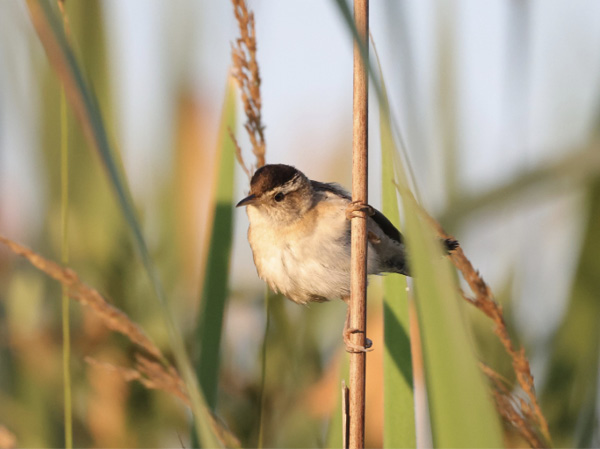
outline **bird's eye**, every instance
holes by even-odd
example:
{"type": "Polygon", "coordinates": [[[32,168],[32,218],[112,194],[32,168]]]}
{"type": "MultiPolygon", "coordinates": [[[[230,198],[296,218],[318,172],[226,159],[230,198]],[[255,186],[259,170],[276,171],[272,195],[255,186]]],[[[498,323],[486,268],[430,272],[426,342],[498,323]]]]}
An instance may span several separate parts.
{"type": "Polygon", "coordinates": [[[284,194],[280,192],[274,196],[274,200],[277,202],[281,202],[284,198],[284,194]]]}

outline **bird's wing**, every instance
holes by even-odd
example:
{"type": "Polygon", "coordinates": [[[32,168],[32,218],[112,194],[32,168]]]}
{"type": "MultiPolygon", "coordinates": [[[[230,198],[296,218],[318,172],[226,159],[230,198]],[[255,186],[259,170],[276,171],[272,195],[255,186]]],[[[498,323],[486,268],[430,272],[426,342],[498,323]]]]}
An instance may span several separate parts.
{"type": "MultiPolygon", "coordinates": [[[[383,213],[373,208],[374,213],[371,217],[376,224],[380,227],[383,233],[391,239],[401,244],[403,243],[402,235],[399,231],[387,218],[383,213]]],[[[327,191],[351,201],[351,194],[348,192],[339,185],[335,183],[324,183],[316,181],[311,181],[313,188],[317,191],[327,191]]]]}
{"type": "Polygon", "coordinates": [[[373,220],[388,237],[399,244],[403,244],[403,238],[400,232],[390,221],[384,214],[377,210],[373,208],[374,213],[371,217],[373,220]]]}
{"type": "Polygon", "coordinates": [[[312,187],[316,191],[323,191],[332,193],[341,197],[348,200],[351,200],[351,196],[349,192],[336,183],[325,183],[317,181],[311,180],[312,187]]]}

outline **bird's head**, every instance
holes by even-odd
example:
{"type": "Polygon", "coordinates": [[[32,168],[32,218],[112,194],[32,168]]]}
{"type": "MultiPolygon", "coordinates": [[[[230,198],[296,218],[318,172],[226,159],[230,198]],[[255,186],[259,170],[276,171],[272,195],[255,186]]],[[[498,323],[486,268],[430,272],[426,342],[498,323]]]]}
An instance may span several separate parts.
{"type": "Polygon", "coordinates": [[[312,207],[313,199],[313,191],[310,180],[300,171],[291,166],[282,164],[269,164],[258,169],[252,177],[250,185],[250,194],[239,202],[235,207],[246,206],[254,207],[261,213],[266,215],[282,224],[288,224],[297,220],[312,207]]]}

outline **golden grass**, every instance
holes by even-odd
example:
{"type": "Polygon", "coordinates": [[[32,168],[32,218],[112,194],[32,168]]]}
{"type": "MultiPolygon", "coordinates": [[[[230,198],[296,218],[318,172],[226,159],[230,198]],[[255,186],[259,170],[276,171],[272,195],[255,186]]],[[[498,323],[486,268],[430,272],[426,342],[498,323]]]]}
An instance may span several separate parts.
{"type": "Polygon", "coordinates": [[[488,366],[481,362],[480,367],[483,373],[492,381],[494,388],[493,393],[496,404],[496,408],[506,423],[510,424],[532,448],[542,448],[549,446],[543,442],[536,430],[537,423],[531,413],[528,413],[529,407],[522,398],[518,398],[509,390],[510,382],[501,376],[488,366]]]}
{"type": "MultiPolygon", "coordinates": [[[[265,164],[265,157],[266,147],[264,135],[265,127],[262,123],[262,104],[260,88],[261,84],[260,74],[256,56],[257,50],[254,16],[253,12],[248,10],[245,0],[232,0],[235,15],[241,36],[232,43],[232,55],[233,75],[239,86],[245,114],[247,119],[244,125],[252,145],[253,151],[256,158],[256,165],[254,169],[261,167],[265,164]]],[[[232,132],[229,132],[236,146],[236,155],[240,164],[249,176],[255,170],[246,166],[243,160],[241,149],[232,132]]]]}

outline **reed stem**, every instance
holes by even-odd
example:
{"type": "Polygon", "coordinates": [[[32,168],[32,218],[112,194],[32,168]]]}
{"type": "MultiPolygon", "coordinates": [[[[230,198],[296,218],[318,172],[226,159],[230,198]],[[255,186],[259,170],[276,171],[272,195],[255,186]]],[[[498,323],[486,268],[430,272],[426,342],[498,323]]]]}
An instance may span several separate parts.
{"type": "MultiPolygon", "coordinates": [[[[366,66],[368,62],[361,56],[361,48],[367,48],[368,26],[368,0],[354,0],[354,18],[360,42],[354,42],[354,53],[353,120],[353,173],[352,200],[360,204],[368,204],[368,76],[366,66]]],[[[356,214],[351,221],[351,293],[350,304],[351,328],[356,330],[352,337],[353,343],[364,347],[366,340],[366,295],[367,213],[363,211],[356,214]]],[[[355,352],[350,354],[349,395],[349,449],[364,448],[366,352],[355,352]]]]}

